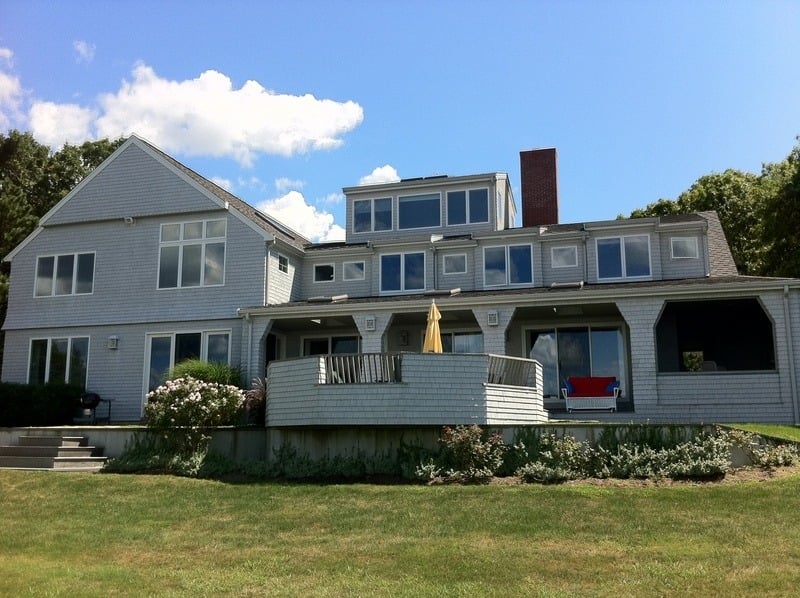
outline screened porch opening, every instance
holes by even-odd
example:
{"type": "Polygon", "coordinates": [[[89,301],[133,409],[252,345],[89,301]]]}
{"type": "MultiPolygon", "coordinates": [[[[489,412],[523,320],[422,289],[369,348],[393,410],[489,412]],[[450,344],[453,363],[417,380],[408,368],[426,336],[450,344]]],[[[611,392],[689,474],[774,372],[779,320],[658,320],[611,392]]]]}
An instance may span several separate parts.
{"type": "Polygon", "coordinates": [[[775,369],[775,351],[774,332],[772,322],[757,299],[732,299],[728,300],[686,301],[667,302],[656,327],[656,338],[659,372],[746,371],[775,369]]]}

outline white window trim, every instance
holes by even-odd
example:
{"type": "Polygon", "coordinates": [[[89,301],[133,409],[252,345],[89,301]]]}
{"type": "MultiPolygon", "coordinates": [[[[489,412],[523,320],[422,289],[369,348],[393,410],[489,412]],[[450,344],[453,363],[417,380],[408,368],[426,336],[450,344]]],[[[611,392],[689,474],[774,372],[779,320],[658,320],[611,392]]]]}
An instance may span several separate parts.
{"type": "Polygon", "coordinates": [[[678,237],[671,237],[670,242],[671,258],[679,260],[688,259],[699,259],[699,250],[697,237],[691,236],[680,236],[678,237]],[[693,251],[692,250],[693,255],[675,255],[675,241],[677,240],[691,242],[693,251]]]}
{"type": "Polygon", "coordinates": [[[276,253],[278,266],[277,267],[278,271],[284,274],[288,274],[289,268],[289,261],[288,256],[282,255],[284,254],[276,253]],[[286,270],[282,269],[281,260],[285,260],[286,266],[286,270]]]}
{"type": "Polygon", "coordinates": [[[452,275],[467,274],[468,272],[467,253],[460,253],[458,254],[447,254],[443,255],[443,275],[452,275]],[[464,257],[464,270],[457,270],[449,271],[447,267],[447,258],[455,258],[458,257],[464,257]]]}
{"type": "Polygon", "coordinates": [[[352,224],[353,230],[353,234],[367,234],[373,232],[383,233],[390,232],[395,229],[394,206],[394,202],[392,196],[390,196],[365,199],[353,199],[353,220],[352,224]],[[388,200],[390,204],[391,220],[391,226],[387,229],[375,230],[375,202],[380,200],[388,200]],[[369,202],[370,208],[370,225],[369,230],[357,231],[355,229],[355,202],[369,202]]]}
{"type": "Polygon", "coordinates": [[[227,220],[223,218],[209,218],[209,219],[162,223],[159,228],[158,263],[156,274],[156,287],[158,291],[171,291],[183,289],[194,289],[208,287],[220,287],[225,286],[228,254],[227,247],[227,220]],[[197,245],[201,245],[201,255],[200,262],[201,268],[199,285],[187,286],[182,284],[183,247],[187,245],[197,245]],[[163,247],[179,247],[178,262],[178,284],[173,287],[160,287],[161,256],[163,247]],[[205,283],[206,255],[206,245],[215,244],[222,242],[224,247],[224,254],[222,270],[222,279],[220,283],[209,284],[205,283]],[[203,236],[199,238],[183,239],[184,225],[197,223],[202,221],[203,227],[203,236]],[[206,237],[208,222],[215,222],[222,221],[225,226],[225,235],[217,237],[206,237]],[[180,229],[180,238],[176,241],[162,241],[163,227],[178,225],[180,229]]]}
{"type": "Polygon", "coordinates": [[[559,246],[551,247],[551,266],[553,269],[566,268],[573,268],[578,266],[577,247],[576,245],[571,245],[567,246],[559,246]],[[555,258],[555,252],[558,250],[567,250],[567,249],[572,251],[573,262],[568,264],[563,264],[557,265],[555,258]]]}
{"type": "Polygon", "coordinates": [[[412,294],[424,292],[427,287],[427,255],[425,251],[409,251],[405,252],[393,252],[379,255],[379,278],[378,285],[380,295],[412,294]],[[422,254],[423,258],[423,288],[406,290],[405,288],[405,255],[422,254]],[[401,288],[397,290],[385,290],[382,288],[383,276],[383,257],[396,256],[400,255],[400,278],[401,288]]]}
{"type": "Polygon", "coordinates": [[[336,271],[334,263],[324,263],[322,264],[314,264],[312,271],[313,281],[315,284],[319,284],[330,283],[335,282],[335,271],[336,271]],[[320,280],[317,279],[317,269],[323,267],[331,267],[333,276],[330,279],[320,280]]]}
{"type": "Polygon", "coordinates": [[[342,264],[342,280],[350,282],[351,281],[358,281],[365,280],[366,274],[366,265],[364,260],[356,260],[354,261],[347,261],[342,264]],[[361,275],[358,277],[347,277],[347,269],[346,267],[350,264],[362,264],[361,275]]]}
{"type": "Polygon", "coordinates": [[[640,234],[620,235],[615,235],[603,237],[599,237],[595,239],[595,255],[596,275],[598,281],[609,282],[628,280],[652,280],[652,257],[651,238],[649,234],[645,233],[640,234]],[[624,245],[625,238],[647,237],[648,243],[648,266],[649,274],[641,276],[630,276],[626,275],[626,261],[624,245]],[[601,240],[616,239],[620,241],[621,257],[621,277],[600,277],[600,267],[599,250],[598,245],[601,240]]]}
{"type": "Polygon", "coordinates": [[[398,196],[397,207],[397,230],[402,231],[427,230],[442,228],[442,193],[440,192],[433,193],[412,195],[398,196]],[[400,221],[400,205],[403,199],[426,198],[432,200],[434,196],[438,196],[439,224],[429,226],[417,227],[402,227],[400,221]]]}
{"type": "Polygon", "coordinates": [[[448,227],[463,226],[478,224],[488,224],[490,221],[490,208],[489,195],[490,189],[487,187],[476,187],[472,188],[448,190],[445,194],[446,199],[445,204],[445,216],[448,227]],[[457,193],[462,191],[465,193],[465,214],[466,222],[462,223],[450,223],[449,218],[449,197],[451,193],[457,193]],[[486,210],[487,216],[486,220],[480,221],[473,221],[470,212],[470,192],[475,191],[481,191],[486,190],[486,210]]]}
{"type": "Polygon", "coordinates": [[[533,285],[535,280],[533,262],[534,254],[533,245],[530,243],[512,243],[505,245],[485,246],[483,249],[483,280],[484,288],[496,288],[505,286],[510,287],[524,287],[533,285]],[[531,280],[527,282],[519,282],[511,283],[509,277],[509,252],[511,247],[528,247],[530,250],[531,280]],[[505,248],[505,282],[497,284],[488,284],[486,281],[486,249],[505,248]]]}
{"type": "Polygon", "coordinates": [[[97,256],[95,251],[86,251],[82,252],[55,254],[45,254],[36,257],[36,262],[34,275],[33,298],[58,297],[81,296],[93,295],[97,261],[97,256]],[[56,294],[57,266],[58,258],[72,256],[74,259],[73,265],[72,288],[72,293],[56,294]],[[82,255],[89,255],[93,255],[92,282],[92,291],[87,293],[82,293],[76,292],[77,285],[78,257],[82,255]],[[50,294],[36,294],[38,279],[39,263],[40,259],[52,258],[54,258],[51,290],[50,294]]]}
{"type": "MultiPolygon", "coordinates": [[[[33,343],[36,341],[47,341],[47,345],[44,383],[51,382],[50,377],[51,360],[52,344],[53,340],[67,339],[68,343],[66,368],[65,370],[68,375],[71,369],[72,347],[72,342],[76,339],[87,339],[86,372],[86,379],[85,383],[88,387],[89,371],[89,361],[91,353],[91,336],[75,335],[67,336],[31,337],[29,340],[29,348],[27,364],[26,382],[31,385],[30,374],[33,343]]],[[[68,381],[56,381],[59,382],[66,382],[68,381]]]]}

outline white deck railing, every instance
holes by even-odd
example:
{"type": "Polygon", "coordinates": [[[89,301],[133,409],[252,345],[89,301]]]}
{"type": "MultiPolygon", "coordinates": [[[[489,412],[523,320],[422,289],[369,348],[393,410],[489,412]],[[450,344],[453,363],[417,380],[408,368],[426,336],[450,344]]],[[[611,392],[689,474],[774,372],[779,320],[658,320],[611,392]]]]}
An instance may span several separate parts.
{"type": "Polygon", "coordinates": [[[360,354],[326,354],[324,363],[326,384],[377,384],[401,382],[401,353],[362,353],[360,354]]]}

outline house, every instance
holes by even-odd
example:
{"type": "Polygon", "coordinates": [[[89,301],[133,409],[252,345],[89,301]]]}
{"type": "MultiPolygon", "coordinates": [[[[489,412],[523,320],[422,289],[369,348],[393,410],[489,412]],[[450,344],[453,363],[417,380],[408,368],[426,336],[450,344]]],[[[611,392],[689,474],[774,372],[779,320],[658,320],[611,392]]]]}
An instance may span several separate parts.
{"type": "Polygon", "coordinates": [[[522,227],[516,227],[517,205],[506,173],[430,177],[346,188],[346,241],[314,244],[208,181],[139,138],[132,137],[45,216],[36,230],[6,258],[12,266],[2,380],[19,382],[69,378],[114,401],[114,420],[140,420],[146,393],[172,364],[189,355],[241,365],[248,377],[268,375],[270,426],[438,425],[444,423],[516,424],[588,417],[567,412],[560,388],[570,376],[614,377],[620,384],[616,412],[590,414],[603,421],[697,422],[760,421],[798,423],[800,280],[739,276],[715,212],[655,218],[559,224],[556,155],[553,148],[520,152],[522,227]],[[439,307],[444,355],[420,354],[430,302],[439,307]]]}

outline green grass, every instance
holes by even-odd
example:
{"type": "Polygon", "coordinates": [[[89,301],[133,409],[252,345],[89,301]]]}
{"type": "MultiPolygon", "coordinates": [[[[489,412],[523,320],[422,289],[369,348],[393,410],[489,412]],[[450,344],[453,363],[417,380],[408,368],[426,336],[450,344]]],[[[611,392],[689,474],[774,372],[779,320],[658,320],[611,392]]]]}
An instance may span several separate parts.
{"type": "Polygon", "coordinates": [[[761,424],[753,423],[751,424],[739,424],[731,425],[730,427],[744,430],[758,434],[767,437],[780,440],[786,440],[794,442],[800,442],[800,427],[795,426],[771,424],[761,424]]]}
{"type": "Polygon", "coordinates": [[[163,476],[101,475],[0,471],[0,596],[215,595],[332,596],[451,596],[456,595],[537,596],[794,595],[800,582],[800,475],[758,483],[631,487],[599,486],[434,486],[400,485],[234,484],[163,476]]]}

